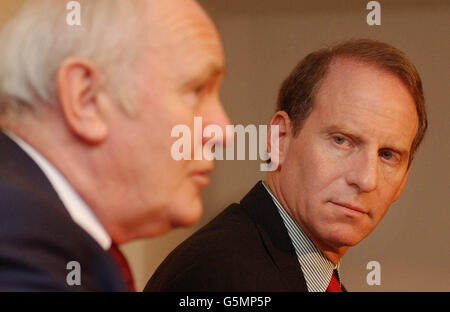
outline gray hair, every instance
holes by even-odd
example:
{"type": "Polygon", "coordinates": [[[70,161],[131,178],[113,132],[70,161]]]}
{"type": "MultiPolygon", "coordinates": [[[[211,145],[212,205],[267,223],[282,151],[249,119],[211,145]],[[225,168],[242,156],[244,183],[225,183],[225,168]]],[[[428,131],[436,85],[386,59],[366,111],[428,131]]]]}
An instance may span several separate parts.
{"type": "Polygon", "coordinates": [[[28,0],[13,19],[5,27],[0,36],[0,115],[8,111],[16,111],[23,108],[27,108],[34,112],[39,112],[38,104],[56,106],[58,101],[56,79],[58,69],[63,61],[70,56],[84,57],[95,63],[105,75],[106,83],[109,90],[114,90],[114,95],[128,112],[131,109],[124,98],[130,99],[129,95],[124,94],[121,84],[126,80],[129,85],[133,80],[133,69],[137,69],[141,39],[145,29],[142,14],[144,2],[140,0],[79,0],[81,7],[81,26],[67,24],[67,16],[71,11],[66,7],[69,1],[53,0],[28,0]]]}

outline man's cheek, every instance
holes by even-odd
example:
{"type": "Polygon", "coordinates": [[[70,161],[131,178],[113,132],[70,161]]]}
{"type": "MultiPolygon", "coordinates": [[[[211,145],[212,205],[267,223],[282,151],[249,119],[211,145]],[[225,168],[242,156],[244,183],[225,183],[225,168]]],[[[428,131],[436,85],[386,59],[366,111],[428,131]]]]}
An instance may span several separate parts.
{"type": "Polygon", "coordinates": [[[382,205],[372,208],[370,214],[369,212],[369,217],[371,220],[373,224],[373,228],[374,227],[380,223],[383,218],[386,214],[388,210],[389,206],[383,205],[382,203],[382,205]]]}

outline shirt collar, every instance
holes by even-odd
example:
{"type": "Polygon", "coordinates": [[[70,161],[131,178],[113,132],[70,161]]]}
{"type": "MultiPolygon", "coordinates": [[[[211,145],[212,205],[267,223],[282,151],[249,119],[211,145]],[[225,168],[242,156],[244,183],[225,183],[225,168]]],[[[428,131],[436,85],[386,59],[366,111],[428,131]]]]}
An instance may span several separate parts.
{"type": "Polygon", "coordinates": [[[74,222],[78,224],[82,228],[106,251],[110,248],[112,240],[96,216],[87,204],[76,192],[70,184],[60,172],[46,159],[32,147],[14,134],[8,131],[3,130],[5,134],[15,142],[25,152],[29,155],[44,173],[55,190],[74,222]]]}
{"type": "Polygon", "coordinates": [[[292,242],[305,279],[307,286],[309,292],[325,292],[327,289],[330,282],[334,270],[336,270],[339,276],[340,262],[336,265],[335,265],[319,250],[311,240],[303,231],[299,225],[293,220],[279,202],[268,186],[263,181],[262,183],[267,191],[278,209],[292,242]]]}

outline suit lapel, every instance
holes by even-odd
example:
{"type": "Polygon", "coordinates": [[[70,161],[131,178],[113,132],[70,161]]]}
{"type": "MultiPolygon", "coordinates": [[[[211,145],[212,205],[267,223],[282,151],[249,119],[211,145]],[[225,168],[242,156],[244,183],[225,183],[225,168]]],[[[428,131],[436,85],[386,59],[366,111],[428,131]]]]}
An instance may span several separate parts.
{"type": "Polygon", "coordinates": [[[288,289],[292,291],[307,291],[306,283],[292,243],[282,219],[272,199],[260,181],[255,186],[244,198],[241,202],[250,217],[255,223],[268,253],[279,271],[282,278],[285,282],[288,289]]]}

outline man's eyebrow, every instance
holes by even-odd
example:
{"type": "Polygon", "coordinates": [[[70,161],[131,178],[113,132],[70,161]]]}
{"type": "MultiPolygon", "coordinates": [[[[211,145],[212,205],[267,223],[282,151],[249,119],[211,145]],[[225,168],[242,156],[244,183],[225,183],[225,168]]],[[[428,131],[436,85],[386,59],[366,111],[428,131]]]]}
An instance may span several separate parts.
{"type": "Polygon", "coordinates": [[[213,77],[224,75],[226,71],[225,66],[219,65],[215,63],[209,63],[201,72],[198,76],[198,80],[205,80],[205,81],[213,77]]]}
{"type": "Polygon", "coordinates": [[[224,65],[219,65],[215,63],[209,63],[207,66],[207,68],[204,73],[204,76],[208,78],[213,77],[226,75],[226,69],[224,65]]]}
{"type": "Polygon", "coordinates": [[[403,156],[409,156],[409,150],[398,146],[393,146],[389,145],[383,148],[388,149],[389,149],[393,151],[398,153],[403,156]]]}
{"type": "Polygon", "coordinates": [[[324,132],[327,133],[335,132],[339,132],[353,139],[354,141],[359,142],[364,142],[364,140],[361,136],[357,134],[353,131],[347,127],[342,125],[333,125],[326,128],[325,128],[324,132]]]}
{"type": "MultiPolygon", "coordinates": [[[[325,127],[325,132],[328,133],[335,132],[339,132],[349,137],[358,143],[363,143],[365,142],[364,138],[345,126],[339,125],[333,125],[326,128],[325,127]]],[[[389,144],[385,146],[381,149],[389,149],[403,156],[408,156],[409,154],[409,149],[400,146],[389,144]]]]}
{"type": "Polygon", "coordinates": [[[188,88],[196,85],[199,84],[207,83],[212,78],[224,76],[226,72],[226,70],[225,66],[219,65],[215,63],[209,63],[209,64],[205,66],[206,67],[198,71],[199,72],[184,83],[184,87],[188,88]]]}

